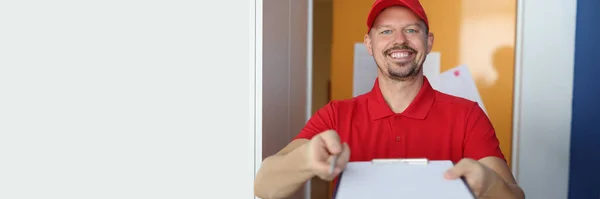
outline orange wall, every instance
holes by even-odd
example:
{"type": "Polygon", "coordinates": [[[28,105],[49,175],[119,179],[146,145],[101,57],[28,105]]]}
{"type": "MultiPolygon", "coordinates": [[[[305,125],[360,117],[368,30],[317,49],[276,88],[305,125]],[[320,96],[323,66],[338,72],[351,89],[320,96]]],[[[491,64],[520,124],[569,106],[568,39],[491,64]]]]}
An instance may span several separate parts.
{"type": "MultiPolygon", "coordinates": [[[[516,0],[500,0],[492,1],[470,0],[420,0],[428,15],[431,29],[435,36],[433,51],[441,52],[441,71],[466,63],[474,77],[485,107],[494,126],[501,144],[501,148],[510,164],[511,159],[512,135],[513,88],[514,64],[514,51],[516,20],[516,0]]],[[[333,29],[331,67],[331,99],[346,99],[352,97],[353,65],[353,43],[362,42],[366,29],[366,17],[373,1],[369,0],[333,0],[333,29]]]]}

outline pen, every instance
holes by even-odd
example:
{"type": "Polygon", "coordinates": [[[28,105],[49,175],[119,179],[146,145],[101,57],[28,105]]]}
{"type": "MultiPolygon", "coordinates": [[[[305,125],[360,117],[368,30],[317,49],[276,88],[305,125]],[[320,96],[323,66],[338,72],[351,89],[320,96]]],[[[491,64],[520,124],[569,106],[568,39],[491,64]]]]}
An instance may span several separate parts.
{"type": "Polygon", "coordinates": [[[334,155],[330,164],[329,173],[329,174],[333,174],[333,172],[335,168],[338,157],[338,155],[334,155]]]}

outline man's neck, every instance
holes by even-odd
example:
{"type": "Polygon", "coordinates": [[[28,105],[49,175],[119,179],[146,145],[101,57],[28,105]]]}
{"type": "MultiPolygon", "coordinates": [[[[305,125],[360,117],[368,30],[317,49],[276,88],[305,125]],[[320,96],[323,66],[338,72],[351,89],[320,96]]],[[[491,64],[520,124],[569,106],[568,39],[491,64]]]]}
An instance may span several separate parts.
{"type": "Polygon", "coordinates": [[[404,111],[412,102],[420,91],[423,84],[423,75],[402,81],[394,80],[386,78],[380,78],[378,79],[381,92],[386,102],[393,112],[400,113],[404,111]]]}

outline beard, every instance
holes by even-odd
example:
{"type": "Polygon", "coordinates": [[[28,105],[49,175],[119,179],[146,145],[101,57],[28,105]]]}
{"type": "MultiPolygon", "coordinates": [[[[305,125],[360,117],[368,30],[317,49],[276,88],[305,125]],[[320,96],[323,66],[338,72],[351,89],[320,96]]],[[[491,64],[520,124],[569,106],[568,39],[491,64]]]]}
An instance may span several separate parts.
{"type": "Polygon", "coordinates": [[[418,63],[414,62],[411,62],[407,63],[386,63],[387,73],[388,77],[393,78],[391,79],[401,80],[408,79],[414,77],[418,75],[421,69],[421,68],[418,63]]]}
{"type": "MultiPolygon", "coordinates": [[[[411,61],[403,62],[398,62],[386,61],[382,63],[377,63],[377,67],[381,70],[380,71],[392,79],[401,81],[412,78],[417,76],[422,69],[420,66],[418,59],[418,54],[415,59],[411,61]],[[386,70],[381,66],[384,66],[386,70]]],[[[383,58],[387,58],[390,51],[393,50],[407,49],[412,51],[413,53],[417,54],[417,51],[410,47],[406,45],[398,45],[388,49],[383,52],[383,58]]]]}

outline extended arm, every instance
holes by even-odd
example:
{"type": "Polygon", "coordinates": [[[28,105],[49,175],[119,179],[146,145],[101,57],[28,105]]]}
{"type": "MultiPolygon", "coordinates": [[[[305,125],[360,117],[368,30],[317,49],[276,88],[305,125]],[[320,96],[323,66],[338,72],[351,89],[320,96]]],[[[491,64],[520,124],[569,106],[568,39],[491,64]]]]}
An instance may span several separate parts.
{"type": "Polygon", "coordinates": [[[310,170],[306,161],[307,143],[310,141],[306,139],[298,139],[293,141],[278,153],[265,159],[260,168],[255,179],[254,186],[255,195],[261,198],[267,199],[284,198],[289,196],[298,191],[306,181],[315,176],[310,170]]]}
{"type": "Polygon", "coordinates": [[[261,198],[269,199],[276,198],[285,198],[290,196],[299,190],[303,184],[319,174],[315,172],[315,161],[325,161],[327,157],[327,147],[322,143],[329,142],[329,147],[334,146],[341,150],[340,142],[336,132],[330,131],[326,134],[321,133],[334,128],[333,118],[334,119],[334,112],[333,103],[330,103],[318,110],[292,142],[276,154],[267,158],[263,161],[255,179],[254,186],[255,195],[261,198]],[[313,149],[311,154],[309,154],[309,145],[316,135],[321,135],[316,147],[313,141],[310,149],[313,149]],[[312,154],[313,156],[318,152],[323,152],[317,154],[324,154],[325,157],[318,157],[306,158],[312,154]],[[313,161],[311,166],[309,159],[313,161]]]}
{"type": "Polygon", "coordinates": [[[500,144],[491,122],[487,116],[479,106],[473,106],[467,120],[467,138],[465,141],[465,156],[476,160],[489,170],[495,175],[491,176],[485,175],[494,180],[488,190],[481,190],[486,193],[482,193],[484,198],[493,198],[510,199],[514,198],[521,199],[525,197],[523,190],[518,186],[508,166],[500,149],[500,144]]]}
{"type": "Polygon", "coordinates": [[[486,198],[495,199],[495,198],[502,199],[524,199],[525,195],[523,191],[516,182],[512,174],[505,161],[499,158],[495,157],[487,157],[479,160],[479,162],[486,166],[495,172],[499,177],[492,187],[485,196],[486,198]]]}

